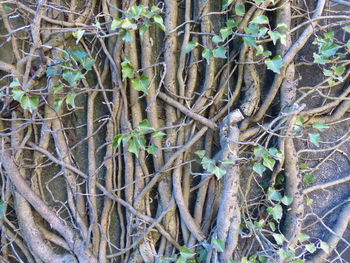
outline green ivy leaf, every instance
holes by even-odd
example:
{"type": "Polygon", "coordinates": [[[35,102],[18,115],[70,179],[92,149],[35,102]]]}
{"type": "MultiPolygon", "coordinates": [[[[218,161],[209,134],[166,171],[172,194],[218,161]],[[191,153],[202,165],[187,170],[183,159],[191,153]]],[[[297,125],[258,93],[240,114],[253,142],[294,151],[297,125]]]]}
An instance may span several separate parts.
{"type": "Polygon", "coordinates": [[[128,151],[135,154],[137,158],[139,157],[140,147],[140,146],[137,140],[133,139],[130,139],[129,144],[128,151]]]}
{"type": "Polygon", "coordinates": [[[289,27],[284,23],[281,23],[277,24],[276,28],[278,28],[282,30],[289,30],[289,27]]]}
{"type": "Polygon", "coordinates": [[[54,101],[54,110],[57,112],[59,112],[60,109],[64,100],[63,98],[55,98],[54,101]]]}
{"type": "Polygon", "coordinates": [[[138,127],[137,127],[140,131],[141,132],[155,131],[155,129],[153,128],[148,120],[149,119],[147,119],[143,120],[143,121],[139,123],[138,127]]]}
{"type": "Polygon", "coordinates": [[[268,51],[264,51],[264,49],[262,45],[258,45],[256,48],[256,53],[257,51],[256,55],[262,55],[266,57],[270,56],[272,53],[273,52],[266,50],[268,51]]]}
{"type": "Polygon", "coordinates": [[[204,169],[209,172],[213,172],[213,169],[216,167],[215,162],[214,160],[209,158],[205,156],[202,159],[201,163],[204,169]]]}
{"type": "Polygon", "coordinates": [[[186,46],[184,51],[185,53],[186,54],[190,52],[198,46],[198,42],[194,41],[192,42],[188,42],[186,46]]]}
{"type": "Polygon", "coordinates": [[[133,66],[131,64],[129,60],[127,59],[126,59],[121,63],[122,69],[122,77],[124,81],[127,77],[128,78],[132,79],[134,76],[135,71],[133,66]]]}
{"type": "Polygon", "coordinates": [[[217,166],[215,166],[212,171],[212,173],[214,173],[218,180],[222,178],[225,174],[226,176],[226,172],[227,172],[225,168],[220,168],[217,166]]]}
{"type": "Polygon", "coordinates": [[[319,145],[320,139],[320,134],[318,133],[309,133],[309,138],[311,143],[318,147],[321,145],[319,145]]]}
{"type": "Polygon", "coordinates": [[[269,31],[268,33],[272,40],[274,45],[276,45],[277,41],[280,39],[281,35],[281,33],[277,31],[269,31]]]}
{"type": "Polygon", "coordinates": [[[163,21],[163,18],[159,15],[155,15],[153,18],[154,21],[157,26],[160,27],[165,33],[166,29],[163,21]]]}
{"type": "Polygon", "coordinates": [[[123,21],[121,25],[121,29],[122,28],[126,30],[136,30],[137,28],[137,24],[130,22],[132,21],[128,18],[124,18],[126,19],[123,19],[123,21]]]}
{"type": "Polygon", "coordinates": [[[298,236],[298,240],[301,242],[304,242],[309,240],[310,236],[309,235],[304,233],[300,233],[298,236]]]}
{"type": "Polygon", "coordinates": [[[348,25],[342,28],[342,29],[348,33],[350,33],[350,25],[348,25]]]}
{"type": "Polygon", "coordinates": [[[274,222],[269,222],[269,226],[270,228],[273,232],[276,231],[276,227],[274,222]]]}
{"type": "Polygon", "coordinates": [[[278,245],[283,245],[283,243],[285,240],[285,238],[283,234],[273,234],[273,236],[275,240],[278,245]]]}
{"type": "Polygon", "coordinates": [[[261,15],[256,17],[249,23],[260,24],[269,24],[269,20],[267,16],[263,15],[261,15]]]}
{"type": "Polygon", "coordinates": [[[269,187],[267,197],[268,195],[268,200],[273,201],[277,201],[277,202],[281,201],[282,197],[281,193],[279,192],[275,189],[271,187],[269,187]]]}
{"type": "Polygon", "coordinates": [[[159,148],[155,145],[153,144],[152,144],[148,147],[147,148],[147,152],[150,154],[155,155],[157,152],[159,148]]]}
{"type": "Polygon", "coordinates": [[[281,201],[284,205],[289,206],[293,201],[293,197],[288,195],[285,195],[281,200],[281,201]]]}
{"type": "Polygon", "coordinates": [[[345,66],[341,65],[342,66],[332,66],[332,70],[333,69],[335,74],[339,76],[343,75],[345,71],[345,66]]]}
{"type": "Polygon", "coordinates": [[[254,171],[262,177],[264,172],[266,171],[266,167],[260,163],[254,163],[253,167],[253,171],[254,171]]]}
{"type": "Polygon", "coordinates": [[[267,68],[278,74],[280,73],[280,70],[283,66],[283,60],[281,56],[279,55],[277,56],[276,56],[272,59],[267,59],[266,58],[265,63],[267,67],[267,68]]]}
{"type": "Polygon", "coordinates": [[[229,7],[233,1],[234,0],[223,0],[222,6],[222,10],[223,10],[229,7]]]}
{"type": "Polygon", "coordinates": [[[273,207],[268,207],[267,210],[268,214],[272,215],[275,220],[278,221],[282,218],[283,212],[282,206],[279,204],[273,207]]]}
{"type": "Polygon", "coordinates": [[[13,89],[12,91],[12,95],[13,99],[19,102],[21,102],[22,97],[27,93],[27,92],[20,89],[13,89]]]}
{"type": "Polygon", "coordinates": [[[5,216],[6,211],[7,207],[7,205],[4,201],[0,200],[0,220],[2,220],[5,216]]]}
{"type": "Polygon", "coordinates": [[[141,79],[132,79],[132,84],[133,82],[134,87],[136,90],[144,92],[146,94],[148,94],[149,82],[150,84],[148,77],[146,75],[142,74],[140,78],[141,79]]]}
{"type": "Polygon", "coordinates": [[[194,257],[197,254],[189,250],[186,246],[182,246],[181,248],[180,246],[180,252],[181,256],[182,256],[186,259],[190,259],[194,257]]]}
{"type": "Polygon", "coordinates": [[[324,123],[317,122],[313,124],[312,127],[322,132],[323,131],[326,129],[330,128],[329,127],[328,125],[324,123]]]}
{"type": "Polygon", "coordinates": [[[57,84],[53,86],[52,90],[53,94],[56,94],[62,91],[64,86],[61,84],[57,84]]]}
{"type": "Polygon", "coordinates": [[[153,131],[152,136],[154,138],[163,138],[166,134],[163,132],[159,130],[158,130],[154,132],[153,131]]]}
{"type": "Polygon", "coordinates": [[[83,36],[85,34],[85,30],[79,29],[76,31],[72,33],[73,37],[77,39],[76,42],[76,44],[78,44],[80,40],[83,36]]]}
{"type": "Polygon", "coordinates": [[[37,96],[28,96],[26,95],[21,98],[21,105],[23,109],[28,109],[31,113],[38,108],[39,102],[39,97],[37,96]]]}
{"type": "Polygon", "coordinates": [[[119,147],[121,143],[123,138],[123,134],[119,134],[115,136],[112,143],[113,147],[117,148],[119,147]]]}
{"type": "Polygon", "coordinates": [[[244,4],[237,3],[236,5],[235,3],[235,11],[236,15],[240,16],[244,16],[245,12],[245,8],[244,4]]]}
{"type": "Polygon", "coordinates": [[[10,83],[9,87],[12,88],[17,87],[21,87],[21,84],[18,79],[15,79],[10,83]]]}
{"type": "Polygon", "coordinates": [[[316,248],[315,244],[311,243],[310,244],[306,244],[305,246],[306,250],[312,254],[312,253],[316,252],[317,248],[316,248]]]}
{"type": "Polygon", "coordinates": [[[228,27],[223,27],[225,28],[221,28],[220,31],[221,36],[223,40],[226,40],[228,37],[229,36],[232,34],[232,28],[228,27]]]}
{"type": "Polygon", "coordinates": [[[74,93],[69,93],[71,94],[67,94],[66,97],[66,103],[72,107],[74,108],[76,107],[75,102],[75,97],[78,95],[74,93]]]}
{"type": "Polygon", "coordinates": [[[224,41],[225,40],[221,38],[223,37],[216,35],[212,37],[212,41],[216,44],[217,44],[224,41]]]}
{"type": "Polygon", "coordinates": [[[75,71],[65,70],[62,75],[63,79],[67,81],[68,82],[70,86],[77,86],[79,81],[84,78],[84,75],[79,71],[75,71]]]}
{"type": "Polygon", "coordinates": [[[213,57],[213,53],[211,49],[207,48],[206,48],[202,51],[202,55],[206,60],[208,65],[210,63],[210,59],[213,57]]]}
{"type": "Polygon", "coordinates": [[[46,76],[49,77],[58,76],[62,74],[62,68],[58,67],[48,67],[46,71],[46,76]]]}
{"type": "Polygon", "coordinates": [[[194,153],[201,159],[204,157],[206,152],[204,151],[206,150],[198,150],[194,153]]]}
{"type": "Polygon", "coordinates": [[[276,162],[274,159],[268,156],[264,156],[266,157],[263,157],[263,165],[270,169],[272,172],[273,170],[274,166],[276,162]]]}
{"type": "Polygon", "coordinates": [[[122,19],[118,18],[114,18],[111,24],[111,30],[115,30],[120,27],[123,21],[122,19]]]}
{"type": "Polygon", "coordinates": [[[262,229],[265,224],[265,220],[263,219],[259,220],[258,222],[254,222],[254,225],[256,229],[262,229]]]}
{"type": "Polygon", "coordinates": [[[219,239],[213,238],[213,245],[218,252],[223,252],[225,248],[225,241],[223,239],[219,239]]]}
{"type": "Polygon", "coordinates": [[[247,46],[251,46],[256,47],[256,38],[252,37],[243,37],[244,45],[247,46]]]}
{"type": "Polygon", "coordinates": [[[305,185],[306,186],[307,186],[314,182],[315,180],[315,176],[313,174],[309,173],[305,173],[303,177],[303,181],[305,185]]]}
{"type": "Polygon", "coordinates": [[[329,252],[329,246],[326,242],[322,241],[320,241],[320,247],[324,252],[328,254],[329,252]]]}
{"type": "Polygon", "coordinates": [[[133,41],[130,31],[125,29],[122,29],[121,33],[120,34],[122,40],[126,42],[131,42],[133,41]]]}
{"type": "Polygon", "coordinates": [[[226,48],[224,46],[221,46],[217,47],[217,48],[213,50],[213,56],[216,58],[227,58],[226,53],[226,48]]]}
{"type": "Polygon", "coordinates": [[[234,161],[227,158],[226,158],[221,161],[222,165],[226,166],[227,165],[233,165],[234,163],[234,161]]]}

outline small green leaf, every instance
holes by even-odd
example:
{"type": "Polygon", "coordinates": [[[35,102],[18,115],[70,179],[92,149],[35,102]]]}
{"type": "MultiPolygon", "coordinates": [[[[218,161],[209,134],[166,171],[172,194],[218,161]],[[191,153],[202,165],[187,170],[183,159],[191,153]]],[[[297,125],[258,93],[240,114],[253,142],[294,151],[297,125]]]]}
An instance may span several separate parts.
{"type": "Polygon", "coordinates": [[[326,129],[330,128],[329,127],[328,125],[324,123],[316,122],[317,123],[313,123],[312,127],[322,132],[323,131],[326,129]]]}
{"type": "Polygon", "coordinates": [[[342,66],[332,66],[332,70],[333,69],[335,74],[339,76],[343,75],[345,71],[345,66],[341,65],[342,66]]]}
{"type": "Polygon", "coordinates": [[[76,44],[78,44],[80,40],[83,36],[85,34],[85,30],[78,29],[77,31],[73,32],[73,37],[77,39],[76,42],[76,44]]]}
{"type": "Polygon", "coordinates": [[[275,189],[271,187],[269,187],[268,192],[268,200],[280,202],[278,201],[281,201],[282,197],[281,193],[279,192],[275,189]]]}
{"type": "Polygon", "coordinates": [[[5,216],[6,211],[7,207],[7,205],[4,201],[0,200],[0,220],[2,220],[5,216]]]}
{"type": "Polygon", "coordinates": [[[213,56],[213,53],[211,49],[207,48],[205,48],[202,53],[202,56],[207,60],[207,64],[211,63],[210,62],[210,60],[213,56]]]}
{"type": "Polygon", "coordinates": [[[310,236],[309,235],[304,233],[300,233],[298,236],[298,240],[301,242],[304,242],[309,240],[310,236]]]}
{"type": "Polygon", "coordinates": [[[119,27],[120,27],[123,21],[122,19],[118,18],[114,18],[111,24],[111,30],[115,30],[119,27]]]}
{"type": "Polygon", "coordinates": [[[350,25],[348,25],[342,28],[342,29],[347,32],[350,33],[350,25]]]}
{"type": "Polygon", "coordinates": [[[257,51],[256,55],[262,55],[266,57],[270,56],[272,53],[271,51],[264,51],[264,49],[262,45],[258,45],[256,48],[256,53],[257,51]]]}
{"type": "Polygon", "coordinates": [[[124,18],[126,19],[123,19],[123,21],[121,25],[121,29],[122,28],[126,30],[136,30],[137,28],[137,24],[130,22],[132,21],[128,18],[124,18]]]}
{"type": "Polygon", "coordinates": [[[293,197],[289,196],[290,195],[285,195],[281,200],[281,201],[284,205],[289,206],[293,201],[293,197]]]}
{"type": "Polygon", "coordinates": [[[53,94],[56,94],[61,92],[62,90],[63,92],[63,87],[65,87],[61,84],[57,84],[53,86],[52,90],[53,94]]]}
{"type": "Polygon", "coordinates": [[[184,51],[185,53],[186,54],[190,52],[198,46],[198,42],[192,41],[194,42],[188,42],[186,46],[184,51]]]}
{"type": "Polygon", "coordinates": [[[223,37],[216,35],[212,37],[212,41],[216,44],[217,44],[224,41],[225,40],[221,38],[223,37]]]}
{"type": "Polygon", "coordinates": [[[306,197],[306,202],[307,206],[311,206],[313,203],[313,199],[308,197],[306,197]]]}
{"type": "Polygon", "coordinates": [[[126,42],[131,42],[133,41],[130,31],[125,29],[122,29],[122,32],[120,34],[121,39],[126,42]]]}
{"type": "Polygon", "coordinates": [[[213,56],[216,58],[227,58],[226,53],[226,48],[224,46],[221,46],[217,47],[217,48],[213,50],[213,56]]]}
{"type": "Polygon", "coordinates": [[[306,244],[305,246],[306,250],[312,254],[312,253],[316,252],[317,248],[316,248],[315,244],[311,243],[310,244],[306,244]]]}
{"type": "Polygon", "coordinates": [[[301,164],[300,164],[297,166],[301,169],[310,169],[308,165],[305,163],[301,164]]]}
{"type": "Polygon", "coordinates": [[[256,47],[256,38],[252,37],[243,37],[244,45],[247,46],[251,46],[256,47]]]}
{"type": "Polygon", "coordinates": [[[205,156],[205,150],[198,150],[194,153],[201,159],[205,156]]]}
{"type": "Polygon", "coordinates": [[[12,91],[12,95],[13,99],[19,102],[21,102],[21,100],[24,95],[25,93],[26,95],[26,91],[24,91],[20,89],[13,89],[12,91]]]}
{"type": "Polygon", "coordinates": [[[244,16],[245,12],[245,8],[244,4],[237,3],[236,5],[235,3],[235,11],[236,15],[240,16],[244,16]]]}
{"type": "Polygon", "coordinates": [[[46,76],[49,77],[58,76],[62,74],[62,68],[58,67],[48,67],[46,71],[46,76]]]}
{"type": "Polygon", "coordinates": [[[75,71],[65,70],[62,75],[63,79],[67,81],[68,82],[70,86],[77,86],[79,81],[84,78],[84,75],[79,71],[75,71]]]}
{"type": "Polygon", "coordinates": [[[133,82],[134,87],[136,90],[144,92],[146,94],[148,94],[149,80],[147,76],[143,74],[142,74],[140,78],[141,79],[132,79],[132,84],[133,82]]]}
{"type": "Polygon", "coordinates": [[[222,6],[222,10],[223,10],[229,7],[233,1],[234,0],[223,0],[222,6]]]}
{"type": "Polygon", "coordinates": [[[302,116],[298,116],[296,120],[295,124],[299,126],[304,127],[304,124],[303,124],[305,120],[306,119],[302,116]]]}
{"type": "Polygon", "coordinates": [[[279,205],[277,205],[273,207],[268,207],[267,210],[268,214],[272,215],[275,220],[278,221],[282,218],[283,212],[282,206],[278,204],[279,205]]]}
{"type": "Polygon", "coordinates": [[[147,148],[147,152],[150,154],[155,155],[157,152],[159,148],[155,145],[153,144],[152,144],[148,147],[147,148]]]}
{"type": "Polygon", "coordinates": [[[159,15],[155,15],[153,18],[154,21],[157,26],[160,27],[165,33],[166,29],[163,21],[163,18],[159,15]]]}
{"type": "Polygon", "coordinates": [[[12,8],[7,5],[3,4],[3,7],[6,14],[7,12],[7,14],[12,12],[14,10],[12,8]]]}
{"type": "Polygon", "coordinates": [[[67,94],[66,97],[66,103],[72,107],[74,108],[76,107],[75,102],[75,97],[78,95],[74,93],[69,93],[71,94],[67,94]]]}
{"type": "Polygon", "coordinates": [[[289,27],[284,23],[281,23],[277,24],[276,28],[278,28],[282,30],[289,30],[289,27]]]}
{"type": "Polygon", "coordinates": [[[18,79],[15,79],[10,83],[9,87],[12,88],[17,87],[21,87],[21,84],[18,79]]]}
{"type": "Polygon", "coordinates": [[[137,158],[139,157],[140,147],[140,146],[137,140],[133,139],[130,139],[129,144],[128,151],[135,154],[137,158]]]}
{"type": "Polygon", "coordinates": [[[329,252],[329,246],[326,242],[322,241],[320,241],[320,247],[324,252],[328,254],[329,252]]]}
{"type": "Polygon", "coordinates": [[[226,176],[226,172],[227,172],[225,168],[220,168],[217,166],[215,166],[212,171],[212,173],[214,173],[218,180],[222,178],[225,174],[226,176]]]}
{"type": "Polygon", "coordinates": [[[182,246],[181,248],[180,246],[180,252],[181,256],[182,256],[186,259],[190,259],[194,257],[197,254],[189,250],[186,246],[182,246]]]}
{"type": "Polygon", "coordinates": [[[138,127],[137,127],[140,131],[141,132],[155,131],[155,129],[153,128],[148,120],[149,119],[147,119],[143,120],[143,121],[139,123],[138,127]]]}
{"type": "Polygon", "coordinates": [[[209,158],[205,156],[202,159],[201,163],[203,168],[207,171],[211,173],[211,171],[212,173],[215,167],[216,167],[215,162],[214,160],[209,158]]]}
{"type": "Polygon", "coordinates": [[[321,145],[319,145],[320,139],[320,134],[318,133],[309,133],[309,138],[311,143],[318,147],[321,145]]]}
{"type": "Polygon", "coordinates": [[[215,249],[219,252],[223,252],[225,248],[225,241],[221,239],[219,239],[213,238],[213,245],[215,249]]]}
{"type": "Polygon", "coordinates": [[[260,163],[254,163],[253,167],[253,171],[254,171],[262,177],[264,172],[266,171],[266,167],[260,163]]]}
{"type": "Polygon", "coordinates": [[[159,130],[156,131],[152,133],[152,138],[163,138],[166,134],[163,132],[159,130]]]}
{"type": "Polygon", "coordinates": [[[306,187],[307,186],[308,186],[315,181],[315,176],[313,174],[309,173],[305,173],[303,177],[303,181],[306,187]]]}
{"type": "Polygon", "coordinates": [[[283,245],[283,243],[285,240],[285,238],[283,234],[273,234],[273,236],[275,240],[278,245],[283,245]]]}
{"type": "Polygon", "coordinates": [[[21,105],[23,109],[28,109],[31,113],[38,108],[39,102],[39,97],[37,96],[28,96],[26,95],[22,97],[21,101],[21,105]]]}
{"type": "Polygon", "coordinates": [[[223,27],[225,28],[221,28],[220,31],[221,36],[223,40],[226,40],[228,36],[230,36],[232,33],[232,28],[228,27],[223,27]]]}
{"type": "Polygon", "coordinates": [[[270,228],[273,232],[276,231],[276,227],[274,222],[269,222],[269,226],[270,228]]]}
{"type": "Polygon", "coordinates": [[[277,41],[280,39],[281,35],[281,33],[277,31],[269,31],[268,33],[272,40],[274,45],[276,45],[277,41]]]}
{"type": "Polygon", "coordinates": [[[267,68],[278,74],[280,73],[280,70],[283,66],[283,60],[281,56],[279,55],[277,56],[276,56],[272,59],[267,59],[266,58],[265,63],[267,67],[267,68]]]}
{"type": "Polygon", "coordinates": [[[54,109],[56,112],[60,112],[59,111],[64,100],[65,99],[59,98],[55,98],[54,101],[54,109]]]}
{"type": "Polygon", "coordinates": [[[123,138],[123,134],[119,134],[115,136],[112,143],[113,147],[117,148],[119,147],[121,143],[123,138]]]}
{"type": "Polygon", "coordinates": [[[267,16],[263,15],[261,15],[259,16],[254,18],[250,23],[259,24],[269,24],[269,20],[267,16]]]}
{"type": "Polygon", "coordinates": [[[122,77],[124,81],[127,77],[128,78],[132,79],[134,75],[135,72],[134,67],[133,67],[128,59],[126,59],[121,63],[122,69],[122,77]]]}
{"type": "Polygon", "coordinates": [[[263,165],[270,169],[272,172],[273,170],[274,166],[276,162],[274,159],[268,156],[264,156],[266,157],[263,157],[263,165]]]}

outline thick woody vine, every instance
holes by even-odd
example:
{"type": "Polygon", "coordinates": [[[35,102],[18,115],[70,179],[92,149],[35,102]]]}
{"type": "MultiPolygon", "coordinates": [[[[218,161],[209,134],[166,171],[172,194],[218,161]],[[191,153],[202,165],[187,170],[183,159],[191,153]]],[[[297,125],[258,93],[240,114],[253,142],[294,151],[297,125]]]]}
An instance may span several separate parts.
{"type": "Polygon", "coordinates": [[[323,215],[314,212],[312,194],[349,183],[350,175],[319,185],[317,175],[338,153],[348,158],[346,148],[349,142],[349,130],[332,141],[326,141],[325,132],[349,122],[350,98],[348,59],[350,50],[350,21],[347,1],[224,0],[220,3],[211,0],[157,1],[73,1],[64,4],[59,1],[9,1],[0,2],[1,24],[1,48],[8,52],[0,59],[1,195],[0,211],[1,229],[1,259],[5,262],[156,262],[324,262],[328,258],[341,258],[350,245],[344,236],[350,219],[349,200],[344,200],[323,215]],[[308,86],[298,84],[301,69],[306,67],[316,68],[323,76],[308,86]],[[322,226],[328,232],[324,237],[312,236],[314,226],[322,226]],[[340,213],[335,224],[329,227],[324,220],[332,213],[340,213]],[[305,47],[311,54],[305,58],[300,55],[305,47]],[[337,246],[341,240],[346,246],[342,253],[337,246]],[[333,11],[333,6],[343,6],[345,11],[333,11]],[[308,217],[316,218],[316,223],[309,224],[308,217]]]}

